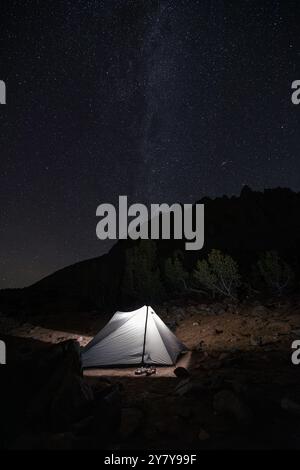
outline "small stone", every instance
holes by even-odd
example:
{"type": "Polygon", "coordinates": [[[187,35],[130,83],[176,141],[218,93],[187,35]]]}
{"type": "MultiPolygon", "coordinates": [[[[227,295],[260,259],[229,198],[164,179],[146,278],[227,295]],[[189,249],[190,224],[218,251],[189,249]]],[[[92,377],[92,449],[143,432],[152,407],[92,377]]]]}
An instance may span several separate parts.
{"type": "Polygon", "coordinates": [[[262,342],[262,338],[259,336],[257,336],[251,335],[250,340],[250,344],[253,346],[261,346],[262,342]]]}
{"type": "Polygon", "coordinates": [[[291,329],[290,325],[288,323],[280,322],[274,322],[269,325],[268,325],[272,330],[275,333],[282,335],[285,335],[290,333],[291,329]]]}
{"type": "Polygon", "coordinates": [[[218,304],[213,305],[212,310],[215,315],[221,315],[225,314],[226,311],[224,305],[222,304],[216,303],[218,304]]]}
{"type": "Polygon", "coordinates": [[[218,328],[216,328],[215,331],[216,334],[218,335],[223,333],[223,330],[218,328]]]}
{"type": "Polygon", "coordinates": [[[255,306],[252,310],[252,314],[257,315],[262,315],[266,313],[267,313],[267,309],[263,306],[262,305],[259,305],[255,306]]]}
{"type": "Polygon", "coordinates": [[[194,350],[200,352],[201,350],[202,352],[204,348],[204,344],[205,344],[203,340],[201,340],[194,348],[194,350]]]}

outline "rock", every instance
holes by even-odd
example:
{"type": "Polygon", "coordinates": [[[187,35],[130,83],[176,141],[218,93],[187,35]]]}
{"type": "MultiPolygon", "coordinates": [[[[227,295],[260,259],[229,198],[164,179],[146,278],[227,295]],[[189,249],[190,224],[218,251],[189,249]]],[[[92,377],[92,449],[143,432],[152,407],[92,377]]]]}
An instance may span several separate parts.
{"type": "Polygon", "coordinates": [[[251,335],[250,340],[250,344],[253,346],[265,346],[275,342],[278,340],[278,337],[273,335],[274,336],[269,335],[265,336],[264,337],[251,335]]]}
{"type": "Polygon", "coordinates": [[[192,384],[189,377],[188,379],[181,380],[177,386],[175,388],[175,394],[179,396],[183,396],[190,392],[192,389],[192,384]]]}
{"type": "Polygon", "coordinates": [[[176,320],[170,320],[172,321],[167,321],[166,324],[171,331],[175,331],[178,325],[178,324],[176,320]]]}
{"type": "Polygon", "coordinates": [[[203,363],[202,367],[206,370],[214,370],[219,369],[222,365],[221,361],[217,360],[211,360],[208,362],[203,363]]]}
{"type": "Polygon", "coordinates": [[[247,406],[243,403],[239,397],[230,390],[223,390],[216,393],[213,400],[213,407],[216,412],[221,414],[230,416],[240,423],[245,423],[249,422],[251,416],[250,411],[247,406]]]}
{"type": "Polygon", "coordinates": [[[82,377],[69,374],[66,375],[60,387],[56,392],[55,396],[51,404],[51,422],[53,427],[60,429],[68,428],[70,424],[81,418],[84,412],[84,408],[88,405],[88,403],[93,401],[94,396],[92,390],[82,377]]]}
{"type": "Polygon", "coordinates": [[[262,338],[259,336],[251,335],[250,340],[250,344],[253,346],[261,346],[262,344],[262,338]]]}
{"type": "Polygon", "coordinates": [[[98,438],[101,438],[101,444],[105,449],[105,443],[111,440],[116,434],[121,423],[122,411],[122,398],[118,384],[116,384],[99,393],[95,394],[95,399],[89,405],[86,410],[85,417],[80,426],[77,426],[77,437],[86,437],[90,436],[98,438]]]}
{"type": "Polygon", "coordinates": [[[214,304],[211,308],[211,309],[215,315],[221,315],[225,314],[226,310],[223,304],[218,303],[214,304]]]}
{"type": "Polygon", "coordinates": [[[277,341],[278,341],[278,339],[277,335],[272,335],[274,336],[269,335],[267,336],[265,336],[261,338],[261,345],[264,346],[269,345],[277,341]]]}
{"type": "Polygon", "coordinates": [[[222,334],[223,332],[223,330],[219,328],[216,328],[215,330],[215,334],[218,335],[222,334]]]}
{"type": "Polygon", "coordinates": [[[230,358],[230,354],[227,352],[223,352],[219,355],[218,360],[222,362],[223,361],[225,361],[230,358]]]}
{"type": "Polygon", "coordinates": [[[220,390],[221,387],[224,386],[224,381],[223,377],[215,373],[212,376],[208,377],[204,383],[203,382],[203,387],[208,390],[220,390]]]}
{"type": "Polygon", "coordinates": [[[189,377],[190,375],[189,371],[186,368],[182,367],[178,367],[174,369],[174,373],[177,377],[182,378],[189,377]]]}
{"type": "Polygon", "coordinates": [[[136,408],[123,408],[122,411],[120,431],[120,437],[123,439],[127,439],[133,436],[139,429],[141,425],[143,417],[142,411],[136,408]]]}
{"type": "Polygon", "coordinates": [[[239,310],[238,305],[232,303],[228,303],[227,306],[227,311],[228,311],[233,314],[238,314],[239,312],[239,310]]]}
{"type": "Polygon", "coordinates": [[[197,306],[197,310],[210,311],[210,307],[206,304],[200,304],[197,306]]]}
{"type": "Polygon", "coordinates": [[[210,437],[209,433],[205,430],[201,428],[199,431],[199,432],[198,436],[199,440],[204,441],[210,439],[210,437]]]}
{"type": "Polygon", "coordinates": [[[204,345],[205,344],[203,340],[201,340],[194,348],[194,350],[200,352],[198,351],[203,351],[204,345]]]}
{"type": "Polygon", "coordinates": [[[196,369],[200,368],[201,366],[202,368],[203,363],[207,358],[207,354],[203,353],[204,354],[199,357],[198,356],[193,366],[196,369]]]}
{"type": "Polygon", "coordinates": [[[187,306],[185,310],[185,316],[187,316],[191,317],[197,314],[197,310],[195,306],[187,306]]]}
{"type": "Polygon", "coordinates": [[[62,425],[70,424],[75,417],[79,407],[84,404],[92,398],[92,392],[81,376],[81,368],[80,349],[79,345],[76,341],[70,340],[56,345],[46,351],[41,352],[35,362],[33,359],[37,382],[33,388],[27,410],[27,414],[31,420],[38,421],[49,420],[51,425],[56,427],[62,425]]]}
{"type": "Polygon", "coordinates": [[[269,311],[262,305],[256,305],[258,306],[254,306],[254,308],[252,310],[252,315],[263,315],[267,313],[269,311]]]}
{"type": "Polygon", "coordinates": [[[105,396],[107,391],[110,391],[112,386],[112,384],[109,378],[105,377],[100,377],[96,379],[98,380],[97,381],[93,386],[93,390],[94,394],[101,394],[105,396]]]}
{"type": "Polygon", "coordinates": [[[174,311],[175,315],[177,321],[182,321],[185,317],[185,310],[182,308],[176,308],[175,313],[174,311]]]}
{"type": "Polygon", "coordinates": [[[281,335],[286,335],[290,333],[291,329],[290,325],[288,323],[284,322],[273,322],[269,324],[268,327],[270,327],[274,333],[281,335]]]}
{"type": "Polygon", "coordinates": [[[194,393],[194,392],[198,392],[203,390],[203,384],[198,381],[191,381],[190,378],[186,378],[188,379],[183,379],[175,388],[175,394],[179,396],[183,396],[194,393]]]}

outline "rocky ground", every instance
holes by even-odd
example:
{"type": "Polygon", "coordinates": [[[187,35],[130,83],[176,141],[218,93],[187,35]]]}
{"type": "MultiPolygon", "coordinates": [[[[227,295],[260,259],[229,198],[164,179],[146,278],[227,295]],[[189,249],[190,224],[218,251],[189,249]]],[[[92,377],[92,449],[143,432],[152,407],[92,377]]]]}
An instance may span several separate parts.
{"type": "Polygon", "coordinates": [[[191,351],[184,368],[177,370],[160,368],[156,377],[135,377],[133,368],[121,373],[109,370],[95,371],[83,375],[80,368],[79,344],[84,345],[108,320],[109,316],[102,316],[97,312],[75,316],[38,316],[33,319],[13,320],[0,316],[0,327],[7,341],[8,365],[1,368],[5,385],[1,391],[1,416],[6,417],[2,445],[15,448],[44,448],[173,449],[260,448],[300,448],[300,384],[299,377],[300,367],[291,363],[292,341],[300,338],[300,302],[295,300],[243,304],[217,303],[175,302],[156,307],[157,312],[191,351]]]}

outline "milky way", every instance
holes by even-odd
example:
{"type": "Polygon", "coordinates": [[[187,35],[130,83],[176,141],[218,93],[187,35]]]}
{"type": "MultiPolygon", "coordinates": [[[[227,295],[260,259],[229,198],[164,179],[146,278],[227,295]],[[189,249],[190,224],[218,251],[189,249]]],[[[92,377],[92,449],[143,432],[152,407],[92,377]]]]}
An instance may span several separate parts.
{"type": "Polygon", "coordinates": [[[0,287],[13,287],[27,285],[63,266],[104,253],[111,244],[97,241],[95,231],[97,206],[104,202],[117,202],[119,195],[128,195],[130,202],[192,202],[202,197],[238,194],[245,183],[256,189],[279,186],[300,190],[299,129],[300,108],[291,104],[291,82],[300,78],[299,61],[299,35],[300,5],[296,2],[268,0],[243,2],[214,0],[209,1],[61,0],[52,2],[4,0],[1,5],[0,52],[0,79],[7,84],[7,104],[0,107],[0,190],[1,212],[0,241],[0,287]]]}

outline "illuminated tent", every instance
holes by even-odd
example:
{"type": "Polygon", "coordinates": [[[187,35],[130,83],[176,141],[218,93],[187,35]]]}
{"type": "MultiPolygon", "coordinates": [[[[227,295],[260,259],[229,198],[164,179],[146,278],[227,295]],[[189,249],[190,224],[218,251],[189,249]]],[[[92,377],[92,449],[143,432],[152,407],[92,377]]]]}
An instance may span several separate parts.
{"type": "Polygon", "coordinates": [[[175,336],[158,316],[150,306],[144,306],[141,308],[131,312],[116,312],[108,323],[90,342],[83,350],[82,355],[82,363],[84,368],[93,367],[127,365],[144,365],[148,364],[165,365],[170,365],[175,364],[179,354],[187,349],[175,336]]]}

